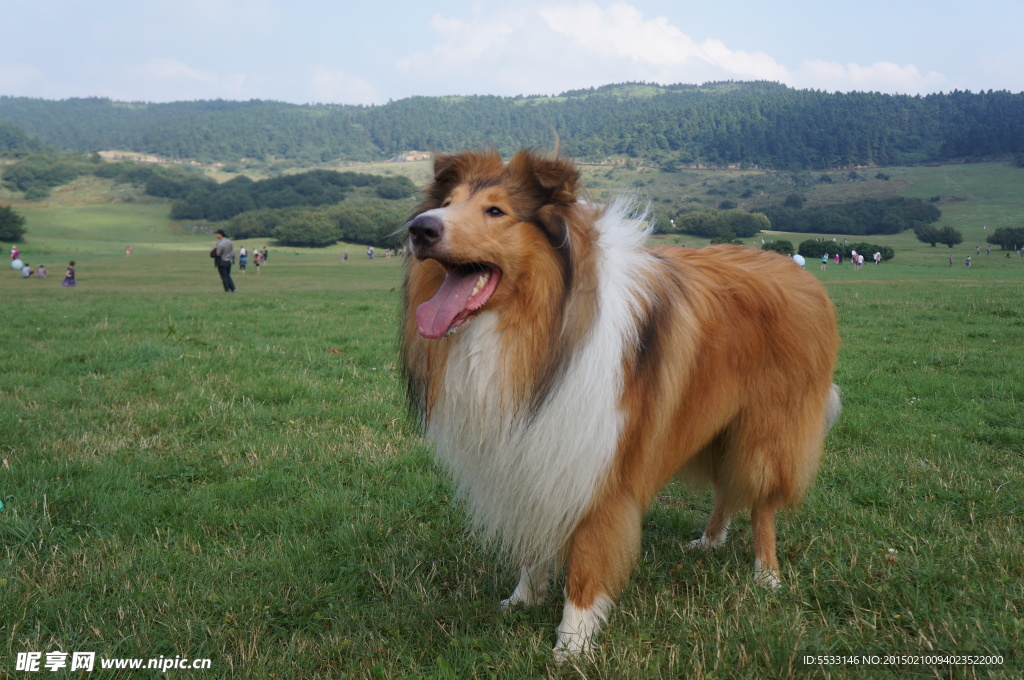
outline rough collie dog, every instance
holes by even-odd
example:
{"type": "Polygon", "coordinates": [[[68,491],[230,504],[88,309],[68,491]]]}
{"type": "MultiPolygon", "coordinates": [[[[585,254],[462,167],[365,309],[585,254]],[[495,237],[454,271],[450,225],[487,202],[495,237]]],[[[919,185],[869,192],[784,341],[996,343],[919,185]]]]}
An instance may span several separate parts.
{"type": "Polygon", "coordinates": [[[751,510],[755,580],[770,588],[780,584],[775,541],[775,510],[799,502],[817,469],[825,434],[839,413],[839,392],[832,382],[838,342],[834,310],[822,286],[789,258],[744,247],[645,248],[649,234],[622,201],[602,208],[579,198],[579,173],[571,162],[524,151],[505,164],[496,152],[467,152],[436,157],[433,178],[407,226],[411,251],[405,281],[402,354],[410,401],[451,475],[476,529],[522,567],[520,582],[502,607],[539,602],[545,595],[553,572],[566,567],[564,616],[558,628],[556,654],[559,660],[586,650],[626,582],[639,549],[642,515],[660,488],[677,473],[713,485],[715,506],[702,537],[688,544],[692,550],[722,545],[730,519],[738,510],[751,510]]]}

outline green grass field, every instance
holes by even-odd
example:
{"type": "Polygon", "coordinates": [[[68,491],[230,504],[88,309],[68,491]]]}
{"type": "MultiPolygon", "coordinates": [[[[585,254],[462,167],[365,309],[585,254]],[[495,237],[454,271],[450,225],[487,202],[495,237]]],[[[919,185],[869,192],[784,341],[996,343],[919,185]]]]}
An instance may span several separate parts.
{"type": "MultiPolygon", "coordinates": [[[[967,240],[958,248],[930,248],[905,235],[881,241],[896,246],[896,259],[881,266],[807,268],[824,281],[837,307],[843,344],[836,379],[844,391],[844,414],[829,437],[819,477],[802,508],[780,516],[779,553],[786,588],[769,594],[753,585],[750,522],[737,521],[727,547],[708,555],[683,552],[682,545],[698,536],[710,511],[711,494],[675,483],[664,490],[646,517],[638,566],[591,659],[556,667],[550,654],[562,603],[501,615],[496,604],[511,592],[519,573],[467,539],[462,514],[405,410],[396,352],[401,266],[399,259],[367,261],[360,246],[341,264],[342,245],[318,251],[274,247],[261,273],[234,274],[239,292],[225,295],[206,252],[213,239],[167,221],[166,205],[141,202],[76,204],[70,199],[27,210],[29,233],[24,258],[51,271],[46,282],[0,271],[0,678],[38,677],[15,669],[18,653],[93,652],[100,658],[209,658],[209,670],[165,674],[201,678],[555,678],[1020,677],[1024,670],[1024,364],[1023,258],[984,251],[982,224],[1011,223],[1017,194],[980,195],[1002,172],[979,178],[956,167],[906,170],[908,191],[932,196],[946,180],[965,188],[955,205],[967,240]],[[998,666],[804,667],[804,654],[1002,654],[998,666]],[[78,288],[59,286],[67,260],[77,260],[78,288]]],[[[89,677],[158,677],[159,671],[98,670],[89,677]]],[[[88,677],[81,671],[43,671],[47,677],[88,677]]]]}

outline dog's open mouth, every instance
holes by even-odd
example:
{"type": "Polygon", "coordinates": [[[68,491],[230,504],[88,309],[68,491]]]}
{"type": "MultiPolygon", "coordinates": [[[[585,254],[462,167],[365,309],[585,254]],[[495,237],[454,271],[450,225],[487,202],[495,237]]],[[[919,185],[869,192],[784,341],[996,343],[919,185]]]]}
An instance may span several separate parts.
{"type": "Polygon", "coordinates": [[[417,307],[416,316],[419,334],[429,339],[440,338],[454,331],[466,322],[470,315],[481,308],[491,297],[496,289],[502,273],[496,266],[484,263],[475,263],[463,265],[451,265],[443,263],[447,271],[447,276],[435,296],[417,307]]]}

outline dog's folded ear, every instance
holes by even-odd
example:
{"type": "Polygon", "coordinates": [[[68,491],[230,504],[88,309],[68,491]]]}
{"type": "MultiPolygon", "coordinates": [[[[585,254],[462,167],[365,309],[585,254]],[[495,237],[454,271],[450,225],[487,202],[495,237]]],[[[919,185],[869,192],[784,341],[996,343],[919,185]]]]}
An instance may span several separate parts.
{"type": "Polygon", "coordinates": [[[443,180],[453,168],[459,159],[459,155],[455,154],[437,153],[434,159],[434,181],[439,182],[443,180]]]}
{"type": "Polygon", "coordinates": [[[464,154],[451,154],[437,153],[434,159],[434,174],[433,181],[424,190],[425,203],[418,208],[417,212],[431,208],[438,207],[457,182],[459,177],[460,162],[464,154]]]}
{"type": "Polygon", "coordinates": [[[528,151],[520,151],[509,162],[509,171],[520,176],[527,175],[532,177],[537,186],[547,194],[544,202],[557,205],[569,205],[577,200],[576,194],[580,176],[579,172],[571,162],[555,157],[547,157],[528,151]]]}
{"type": "Polygon", "coordinates": [[[434,160],[434,179],[424,190],[425,201],[420,210],[438,207],[453,189],[460,183],[467,183],[473,186],[487,185],[500,175],[504,166],[500,155],[496,150],[465,151],[454,154],[436,153],[434,160]]]}

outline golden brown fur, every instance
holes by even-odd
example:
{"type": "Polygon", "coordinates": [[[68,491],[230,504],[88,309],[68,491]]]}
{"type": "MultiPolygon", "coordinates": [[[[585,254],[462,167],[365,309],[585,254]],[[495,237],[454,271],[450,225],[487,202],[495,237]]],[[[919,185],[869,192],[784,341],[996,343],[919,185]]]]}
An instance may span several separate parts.
{"type": "Polygon", "coordinates": [[[658,490],[676,473],[713,484],[717,500],[704,537],[690,547],[713,547],[723,540],[730,515],[750,508],[759,582],[776,586],[775,509],[799,502],[815,474],[825,434],[838,409],[838,392],[831,383],[838,342],[833,308],[820,284],[788,258],[743,247],[643,249],[629,221],[578,200],[578,171],[568,162],[521,151],[506,166],[493,151],[438,157],[434,180],[410,223],[412,250],[406,281],[403,356],[410,398],[469,502],[472,515],[528,568],[510,604],[541,596],[548,569],[563,561],[567,564],[566,612],[559,630],[559,651],[568,655],[584,649],[626,581],[639,546],[641,517],[658,490]],[[415,311],[443,287],[448,271],[462,276],[472,262],[498,283],[480,309],[474,296],[463,314],[469,320],[445,336],[427,339],[415,311]],[[539,521],[525,513],[565,487],[566,501],[549,503],[553,518],[539,521]],[[518,441],[553,443],[551,450],[537,452],[518,441]],[[588,440],[573,428],[597,429],[609,427],[588,440]],[[506,507],[491,508],[511,485],[506,507]],[[532,540],[531,531],[535,528],[546,540],[532,540]],[[535,499],[513,507],[519,497],[535,499]]]}

